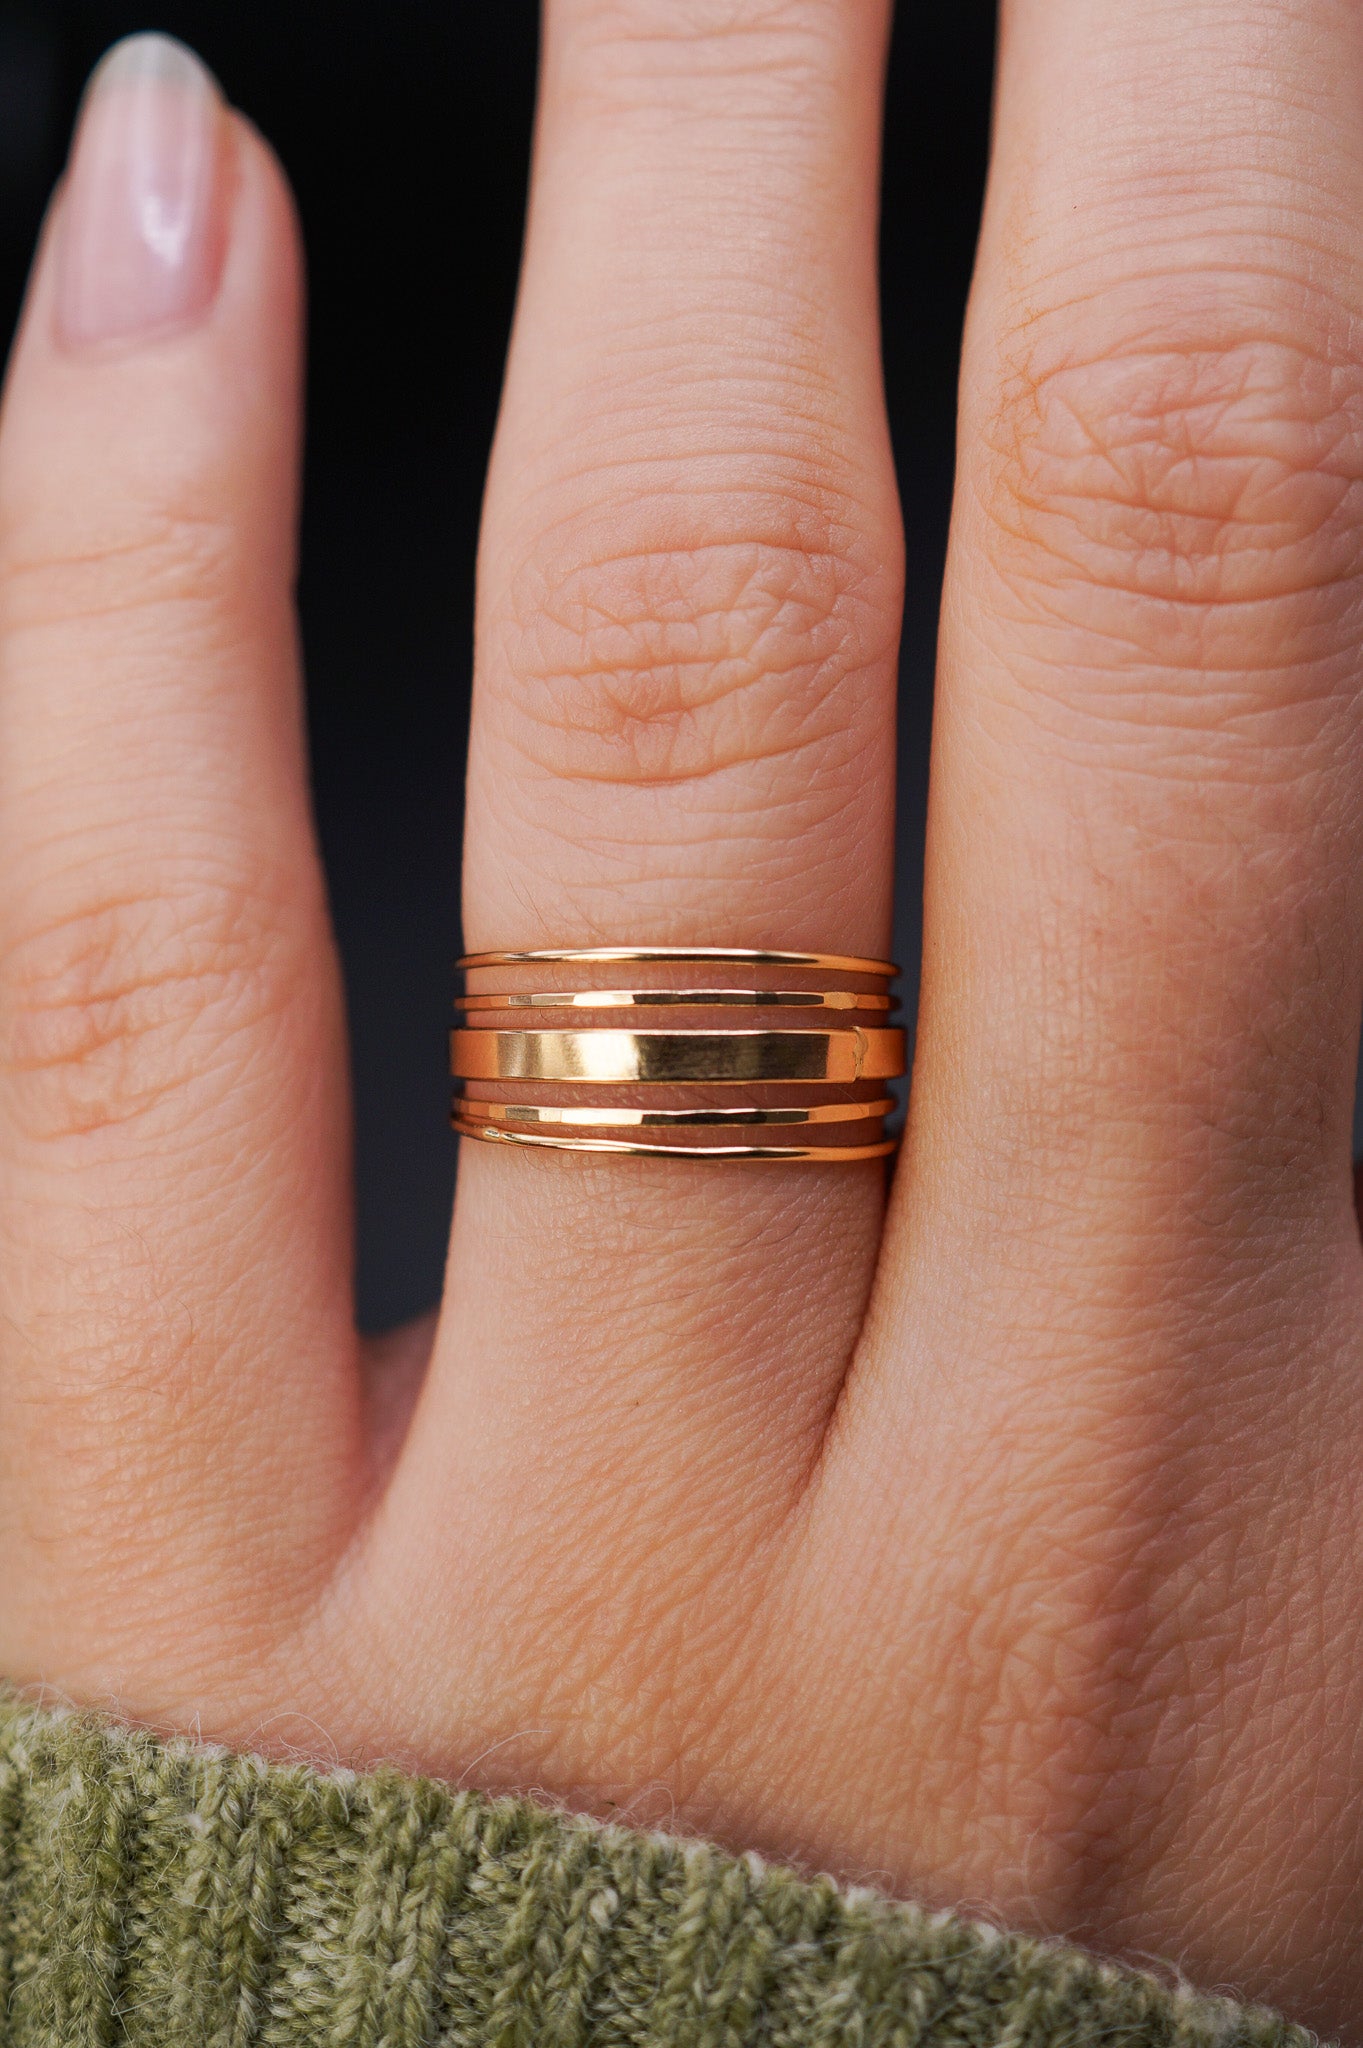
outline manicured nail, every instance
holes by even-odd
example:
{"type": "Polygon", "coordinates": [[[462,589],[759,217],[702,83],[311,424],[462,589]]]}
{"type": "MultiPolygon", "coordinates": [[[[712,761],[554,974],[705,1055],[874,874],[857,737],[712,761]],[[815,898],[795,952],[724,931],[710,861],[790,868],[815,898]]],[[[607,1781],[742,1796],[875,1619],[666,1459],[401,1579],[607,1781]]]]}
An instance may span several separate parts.
{"type": "Polygon", "coordinates": [[[57,323],[62,341],[77,346],[190,324],[207,310],[217,292],[223,245],[223,153],[225,126],[219,92],[209,72],[185,45],[159,34],[139,34],[114,45],[91,77],[78,123],[59,225],[57,323]]]}

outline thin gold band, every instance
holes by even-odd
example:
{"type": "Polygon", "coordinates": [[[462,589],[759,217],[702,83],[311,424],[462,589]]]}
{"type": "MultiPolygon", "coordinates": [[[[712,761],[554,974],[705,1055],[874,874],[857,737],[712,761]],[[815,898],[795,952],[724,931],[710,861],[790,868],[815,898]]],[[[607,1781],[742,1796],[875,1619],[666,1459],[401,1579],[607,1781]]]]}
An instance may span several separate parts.
{"type": "Polygon", "coordinates": [[[490,1142],[531,1147],[640,1156],[663,1156],[686,1160],[734,1160],[788,1163],[849,1163],[886,1157],[895,1150],[896,1141],[889,1138],[867,1146],[710,1146],[696,1147],[588,1137],[573,1137],[514,1131],[491,1124],[475,1122],[456,1116],[452,1121],[457,1133],[490,1142]]]}
{"type": "Polygon", "coordinates": [[[896,1000],[887,994],[849,991],[812,991],[733,989],[602,989],[579,991],[538,991],[521,994],[466,994],[456,999],[455,1008],[466,1011],[513,1010],[538,1008],[600,1010],[639,1007],[709,1007],[829,1009],[839,1011],[888,1011],[896,1000]]]}
{"type": "Polygon", "coordinates": [[[463,956],[456,964],[462,970],[552,962],[578,964],[694,963],[715,962],[742,965],[771,965],[811,967],[891,979],[901,972],[894,962],[828,953],[736,948],[634,947],[563,948],[476,953],[463,956]]]}
{"type": "Polygon", "coordinates": [[[901,1029],[855,1027],[830,1031],[737,1030],[726,1032],[680,1031],[456,1029],[451,1035],[451,1070],[458,1078],[599,1083],[692,1083],[819,1082],[848,1083],[897,1077],[904,1072],[905,1036],[901,1029]]]}
{"type": "Polygon", "coordinates": [[[456,1121],[600,1128],[723,1126],[733,1128],[786,1125],[843,1124],[888,1116],[895,1108],[894,1098],[794,1107],[708,1107],[693,1109],[647,1109],[594,1106],[560,1106],[501,1101],[493,1102],[461,1096],[452,1105],[456,1121]]]}

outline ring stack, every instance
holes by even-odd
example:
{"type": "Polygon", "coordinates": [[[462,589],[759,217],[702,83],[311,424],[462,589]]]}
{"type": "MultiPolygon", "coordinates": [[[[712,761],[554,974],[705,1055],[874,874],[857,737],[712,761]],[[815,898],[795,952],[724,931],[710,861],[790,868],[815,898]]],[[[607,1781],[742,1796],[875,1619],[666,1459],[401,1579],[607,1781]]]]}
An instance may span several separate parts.
{"type": "Polygon", "coordinates": [[[854,956],[712,947],[598,947],[470,954],[458,963],[468,979],[451,1045],[451,1072],[464,1084],[451,1116],[457,1133],[494,1143],[607,1153],[746,1161],[850,1163],[883,1157],[895,1149],[883,1122],[896,1106],[884,1085],[905,1072],[905,1032],[891,1022],[893,963],[854,956]]]}

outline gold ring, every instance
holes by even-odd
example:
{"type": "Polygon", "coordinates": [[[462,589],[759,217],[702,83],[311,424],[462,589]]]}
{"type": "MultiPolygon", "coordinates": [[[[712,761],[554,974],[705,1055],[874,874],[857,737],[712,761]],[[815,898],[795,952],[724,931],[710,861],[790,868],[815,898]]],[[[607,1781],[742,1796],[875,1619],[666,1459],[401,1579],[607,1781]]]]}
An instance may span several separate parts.
{"type": "Polygon", "coordinates": [[[897,1077],[904,1071],[905,1035],[901,1029],[855,1027],[829,1031],[736,1030],[725,1032],[680,1031],[456,1029],[451,1035],[452,1072],[459,1078],[601,1083],[689,1084],[694,1083],[815,1082],[849,1083],[897,1077]]]}
{"type": "Polygon", "coordinates": [[[539,1008],[596,1010],[638,1007],[680,1007],[684,1006],[761,1008],[774,1007],[830,1009],[841,1011],[889,1011],[895,999],[886,994],[839,990],[813,991],[690,988],[679,990],[657,989],[600,989],[581,991],[538,991],[521,994],[466,994],[456,999],[456,1008],[466,1011],[511,1010],[539,1008]]]}
{"type": "Polygon", "coordinates": [[[484,1101],[463,1096],[456,1098],[452,1112],[456,1121],[591,1127],[601,1129],[643,1127],[724,1126],[740,1128],[773,1125],[843,1124],[888,1116],[895,1108],[894,1098],[792,1107],[709,1107],[694,1109],[668,1109],[549,1105],[504,1101],[484,1101]]]}
{"type": "Polygon", "coordinates": [[[463,955],[456,964],[462,970],[544,963],[597,964],[677,963],[720,962],[739,965],[801,966],[894,980],[901,971],[894,962],[851,956],[813,952],[738,948],[665,946],[636,948],[626,947],[556,948],[521,951],[498,951],[463,955]]]}
{"type": "Polygon", "coordinates": [[[458,1000],[459,1020],[450,1040],[452,1073],[465,1085],[453,1104],[451,1121],[458,1134],[494,1143],[628,1155],[679,1155],[689,1159],[848,1163],[887,1157],[896,1147],[883,1124],[895,1106],[883,1083],[904,1073],[906,1033],[890,1020],[896,1001],[888,990],[867,988],[895,977],[893,962],[850,955],[737,947],[602,946],[469,954],[459,964],[475,971],[566,965],[603,970],[560,990],[545,985],[553,976],[495,977],[458,1000]],[[678,972],[644,975],[640,987],[627,971],[642,964],[678,972]],[[601,1101],[605,1087],[637,1090],[632,1099],[601,1101]],[[740,971],[711,977],[684,971],[707,966],[740,971]],[[561,1092],[558,1101],[537,1100],[544,1082],[561,1092]],[[684,1012],[712,1012],[692,1029],[684,1012]]]}
{"type": "Polygon", "coordinates": [[[893,1138],[862,1146],[715,1146],[695,1147],[590,1137],[583,1138],[514,1131],[491,1124],[481,1124],[458,1117],[452,1119],[457,1132],[486,1141],[522,1146],[640,1156],[654,1155],[689,1160],[738,1160],[789,1163],[849,1163],[886,1157],[897,1148],[893,1138]]]}

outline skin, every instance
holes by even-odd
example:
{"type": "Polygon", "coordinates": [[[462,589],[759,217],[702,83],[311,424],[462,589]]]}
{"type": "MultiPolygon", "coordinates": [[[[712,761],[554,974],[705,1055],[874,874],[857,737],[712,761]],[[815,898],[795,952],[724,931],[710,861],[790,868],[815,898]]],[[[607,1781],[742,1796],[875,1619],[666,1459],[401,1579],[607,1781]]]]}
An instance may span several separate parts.
{"type": "MultiPolygon", "coordinates": [[[[994,167],[963,365],[961,449],[934,746],[923,994],[912,1116],[886,1215],[877,1167],[766,1171],[465,1150],[440,1322],[365,1346],[352,1335],[344,1054],[337,978],[308,816],[290,594],[298,408],[298,252],[281,175],[247,124],[226,114],[223,275],[202,318],[113,348],[64,347],[53,326],[59,199],[11,367],[0,444],[0,1671],[152,1723],[324,1758],[386,1758],[711,1835],[1181,1967],[1346,2034],[1363,1998],[1363,1278],[1348,1156],[1363,947],[1358,755],[1363,614],[1363,13],[1337,0],[1007,0],[994,167]]],[[[888,937],[900,539],[879,381],[874,271],[881,0],[551,0],[526,268],[485,517],[464,890],[471,948],[650,940],[882,952],[888,937]]]]}

